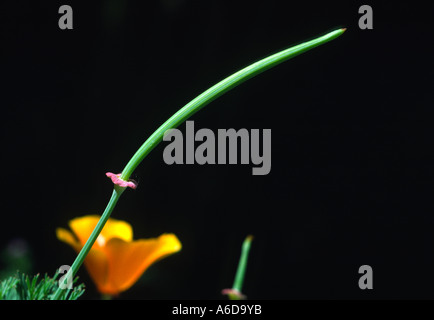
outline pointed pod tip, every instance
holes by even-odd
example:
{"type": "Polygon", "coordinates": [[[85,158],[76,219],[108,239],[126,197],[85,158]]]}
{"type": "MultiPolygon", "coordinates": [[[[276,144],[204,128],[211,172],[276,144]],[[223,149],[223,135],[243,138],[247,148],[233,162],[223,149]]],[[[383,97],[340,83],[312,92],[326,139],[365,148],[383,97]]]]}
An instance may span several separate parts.
{"type": "Polygon", "coordinates": [[[344,32],[348,29],[346,28],[341,28],[341,31],[344,32]]]}

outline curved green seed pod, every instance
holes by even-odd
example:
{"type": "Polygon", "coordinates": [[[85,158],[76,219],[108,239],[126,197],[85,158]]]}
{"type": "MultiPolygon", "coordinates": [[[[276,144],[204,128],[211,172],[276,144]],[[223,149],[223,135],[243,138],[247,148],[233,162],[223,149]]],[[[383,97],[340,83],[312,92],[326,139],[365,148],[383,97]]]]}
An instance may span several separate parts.
{"type": "Polygon", "coordinates": [[[134,155],[125,167],[121,175],[121,179],[128,180],[132,173],[140,163],[158,143],[162,141],[165,132],[169,129],[175,128],[195,113],[214,100],[222,95],[250,78],[296,56],[334,39],[341,35],[347,29],[343,28],[331,32],[325,35],[292,47],[274,54],[248,66],[226,78],[210,88],[198,96],[183,107],[158,128],[143,144],[134,155]]]}

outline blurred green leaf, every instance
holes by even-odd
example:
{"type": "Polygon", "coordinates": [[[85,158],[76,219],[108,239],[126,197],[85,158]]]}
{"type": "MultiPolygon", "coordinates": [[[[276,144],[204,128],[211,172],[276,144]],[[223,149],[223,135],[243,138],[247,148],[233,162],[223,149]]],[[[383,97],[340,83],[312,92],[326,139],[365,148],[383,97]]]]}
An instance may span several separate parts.
{"type": "MultiPolygon", "coordinates": [[[[58,288],[58,273],[51,279],[47,274],[41,280],[38,274],[32,277],[30,277],[23,273],[17,273],[17,274],[6,279],[0,282],[0,300],[50,300],[58,288]]],[[[70,290],[66,289],[68,293],[61,298],[65,300],[77,300],[84,292],[84,284],[81,284],[70,290]]],[[[78,276],[74,280],[74,285],[78,280],[78,276]]]]}

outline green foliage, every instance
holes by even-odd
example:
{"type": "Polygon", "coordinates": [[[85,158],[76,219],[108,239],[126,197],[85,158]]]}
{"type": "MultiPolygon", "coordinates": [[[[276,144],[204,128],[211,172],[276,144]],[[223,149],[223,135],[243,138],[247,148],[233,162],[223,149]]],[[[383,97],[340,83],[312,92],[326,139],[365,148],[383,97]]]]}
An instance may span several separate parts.
{"type": "MultiPolygon", "coordinates": [[[[0,300],[50,300],[58,288],[58,274],[57,272],[53,278],[51,278],[45,274],[44,278],[40,279],[39,274],[31,277],[23,273],[17,273],[17,274],[6,279],[0,282],[0,300]]],[[[66,294],[62,296],[61,300],[77,300],[84,292],[84,284],[75,285],[79,277],[74,278],[74,285],[73,289],[66,289],[66,294]]]]}

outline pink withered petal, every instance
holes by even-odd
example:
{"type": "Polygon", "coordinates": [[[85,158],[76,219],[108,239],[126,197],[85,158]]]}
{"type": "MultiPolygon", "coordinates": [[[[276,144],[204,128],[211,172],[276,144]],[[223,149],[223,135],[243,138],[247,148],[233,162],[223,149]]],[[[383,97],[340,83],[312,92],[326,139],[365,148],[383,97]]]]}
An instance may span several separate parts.
{"type": "Polygon", "coordinates": [[[116,174],[109,172],[107,172],[106,175],[107,177],[111,178],[112,182],[116,185],[117,185],[121,187],[129,187],[133,189],[136,189],[137,185],[134,181],[127,181],[120,179],[121,174],[116,174]]]}
{"type": "Polygon", "coordinates": [[[236,296],[240,299],[242,300],[246,299],[246,296],[242,294],[242,293],[235,289],[230,288],[228,289],[223,289],[221,293],[224,295],[232,295],[236,296]]]}

